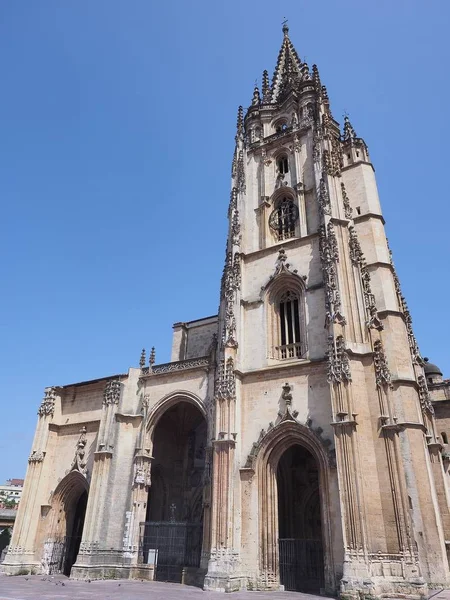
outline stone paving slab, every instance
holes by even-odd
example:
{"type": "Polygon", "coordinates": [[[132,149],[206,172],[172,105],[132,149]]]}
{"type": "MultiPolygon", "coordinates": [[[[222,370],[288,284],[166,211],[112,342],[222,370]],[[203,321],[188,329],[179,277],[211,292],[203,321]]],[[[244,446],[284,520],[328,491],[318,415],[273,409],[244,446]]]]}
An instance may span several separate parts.
{"type": "MultiPolygon", "coordinates": [[[[313,595],[294,592],[237,592],[227,595],[215,592],[204,591],[199,588],[177,584],[158,582],[145,582],[125,580],[100,580],[89,582],[71,580],[63,575],[47,576],[38,575],[18,576],[12,576],[0,575],[0,600],[170,600],[222,600],[226,598],[234,600],[317,600],[322,597],[313,595]]],[[[450,600],[450,595],[444,599],[436,597],[436,600],[450,600]]]]}

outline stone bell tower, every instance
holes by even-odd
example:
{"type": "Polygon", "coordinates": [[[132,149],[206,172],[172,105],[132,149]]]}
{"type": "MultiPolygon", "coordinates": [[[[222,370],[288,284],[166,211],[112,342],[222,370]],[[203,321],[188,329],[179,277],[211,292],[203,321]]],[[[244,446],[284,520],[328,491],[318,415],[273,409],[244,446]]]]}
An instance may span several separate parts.
{"type": "Polygon", "coordinates": [[[328,94],[315,65],[311,68],[297,54],[284,24],[283,39],[272,81],[264,70],[261,90],[255,87],[250,107],[238,111],[225,265],[222,277],[214,405],[211,551],[205,588],[230,591],[244,587],[307,589],[307,585],[289,583],[289,574],[308,552],[305,511],[321,506],[314,518],[317,566],[313,587],[349,594],[426,593],[427,583],[446,585],[450,581],[445,542],[450,538],[447,492],[432,408],[423,372],[423,364],[388,246],[372,163],[365,143],[345,116],[343,132],[332,114],[328,94]],[[284,538],[298,538],[296,561],[286,571],[284,538]],[[282,508],[291,515],[289,523],[283,521],[282,508]]]}

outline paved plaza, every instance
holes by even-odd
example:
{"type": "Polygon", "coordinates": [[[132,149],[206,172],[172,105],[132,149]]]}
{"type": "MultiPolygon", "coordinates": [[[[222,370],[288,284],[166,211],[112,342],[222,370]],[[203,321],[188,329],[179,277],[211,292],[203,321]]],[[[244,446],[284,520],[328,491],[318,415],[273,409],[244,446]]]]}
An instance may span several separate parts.
{"type": "MultiPolygon", "coordinates": [[[[225,595],[215,592],[205,592],[199,588],[177,584],[157,582],[145,582],[125,580],[100,580],[89,582],[71,580],[62,575],[48,576],[37,575],[31,576],[10,576],[0,575],[0,600],[128,600],[219,600],[224,599],[225,595]]],[[[316,600],[321,597],[312,595],[293,592],[248,592],[244,591],[231,594],[225,597],[234,600],[282,600],[316,600]]],[[[450,600],[450,595],[444,599],[450,600]]]]}
{"type": "MultiPolygon", "coordinates": [[[[63,575],[49,576],[7,576],[0,574],[0,600],[133,600],[219,600],[224,599],[225,595],[215,592],[205,592],[199,588],[177,584],[158,582],[147,582],[124,580],[100,580],[89,582],[71,580],[63,575]]],[[[320,596],[295,592],[249,592],[245,591],[231,594],[226,596],[232,600],[319,600],[320,596]]],[[[432,590],[429,596],[430,600],[450,600],[450,590],[432,590]]]]}

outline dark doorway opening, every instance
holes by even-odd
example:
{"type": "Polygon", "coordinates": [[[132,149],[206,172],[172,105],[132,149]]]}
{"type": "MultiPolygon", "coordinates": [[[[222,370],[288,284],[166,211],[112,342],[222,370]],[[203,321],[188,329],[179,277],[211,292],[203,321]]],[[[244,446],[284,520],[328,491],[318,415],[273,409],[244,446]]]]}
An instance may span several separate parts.
{"type": "Polygon", "coordinates": [[[192,404],[182,401],[166,411],[157,423],[153,440],[152,484],[149,491],[146,522],[141,525],[141,546],[144,563],[155,565],[155,579],[160,581],[185,582],[193,581],[200,566],[203,532],[203,496],[207,425],[202,413],[192,404]]]}
{"type": "Polygon", "coordinates": [[[65,543],[65,555],[63,569],[63,573],[68,576],[69,576],[73,565],[75,564],[79,550],[81,542],[86,510],[88,495],[85,490],[80,496],[74,508],[74,512],[69,517],[67,521],[67,531],[65,543]]]}
{"type": "Polygon", "coordinates": [[[319,475],[317,462],[310,452],[300,445],[292,445],[282,456],[279,462],[277,471],[279,537],[279,558],[280,582],[288,591],[317,592],[324,586],[324,571],[319,483],[319,475]]]}

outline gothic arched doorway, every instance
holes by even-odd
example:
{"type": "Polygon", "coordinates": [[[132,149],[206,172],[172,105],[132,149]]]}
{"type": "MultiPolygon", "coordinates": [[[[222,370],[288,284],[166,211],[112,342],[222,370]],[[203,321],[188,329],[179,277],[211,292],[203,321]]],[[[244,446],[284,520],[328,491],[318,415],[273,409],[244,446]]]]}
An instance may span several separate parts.
{"type": "Polygon", "coordinates": [[[53,495],[52,504],[52,517],[47,539],[44,544],[44,554],[42,560],[43,571],[48,574],[63,573],[69,576],[72,568],[76,561],[81,542],[88,498],[88,484],[84,476],[74,469],[58,485],[53,495]]]}
{"type": "Polygon", "coordinates": [[[144,562],[156,564],[155,579],[176,582],[195,580],[195,574],[200,566],[203,526],[203,495],[207,425],[206,421],[200,410],[190,402],[180,401],[166,410],[156,424],[153,435],[153,448],[152,483],[149,492],[146,521],[143,540],[144,562]]]}
{"type": "Polygon", "coordinates": [[[319,489],[319,472],[316,460],[308,450],[299,444],[294,444],[284,451],[278,462],[277,471],[278,518],[279,546],[279,566],[280,582],[288,591],[317,592],[324,586],[324,567],[322,541],[321,512],[319,489]]]}
{"type": "Polygon", "coordinates": [[[73,565],[75,564],[79,550],[81,542],[86,511],[88,496],[87,492],[83,491],[76,502],[72,507],[73,515],[70,515],[71,518],[67,520],[66,550],[63,568],[63,573],[69,577],[73,565]]]}
{"type": "Polygon", "coordinates": [[[320,588],[333,594],[336,587],[336,577],[333,554],[333,530],[332,497],[330,493],[330,484],[335,485],[331,476],[330,455],[318,437],[309,427],[297,422],[288,412],[282,421],[266,433],[260,441],[255,459],[259,502],[259,581],[262,588],[277,590],[282,583],[287,588],[299,589],[318,592],[320,588]],[[315,540],[315,554],[311,558],[315,567],[308,577],[296,577],[293,582],[286,579],[286,571],[291,572],[298,564],[305,565],[298,547],[308,547],[304,540],[315,540]],[[288,542],[280,549],[280,540],[303,540],[299,542],[288,542]],[[291,551],[295,554],[292,558],[282,553],[291,551]]]}

